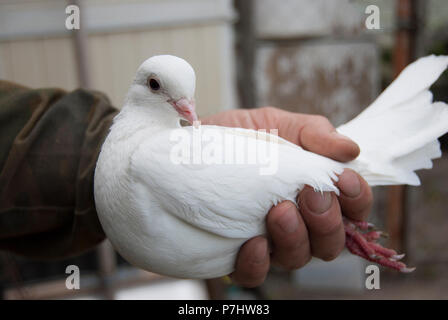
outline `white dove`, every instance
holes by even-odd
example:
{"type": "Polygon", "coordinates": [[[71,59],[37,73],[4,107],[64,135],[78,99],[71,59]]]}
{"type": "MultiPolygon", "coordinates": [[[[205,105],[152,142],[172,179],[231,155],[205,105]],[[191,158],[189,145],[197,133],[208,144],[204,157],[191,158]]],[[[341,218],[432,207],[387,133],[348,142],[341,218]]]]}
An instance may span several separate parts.
{"type": "MultiPolygon", "coordinates": [[[[168,55],[150,57],[139,68],[127,96],[124,107],[116,117],[102,148],[96,167],[94,186],[96,206],[103,229],[116,250],[133,265],[157,273],[180,278],[213,278],[229,274],[233,271],[238,251],[243,243],[254,236],[265,234],[265,216],[273,205],[285,200],[295,201],[298,193],[307,184],[320,191],[338,191],[334,184],[345,167],[357,171],[370,185],[421,184],[415,170],[432,167],[432,159],[442,156],[437,138],[448,131],[448,108],[444,102],[432,102],[432,94],[428,89],[448,66],[448,56],[430,56],[420,59],[407,67],[399,76],[370,106],[354,119],[338,128],[338,132],[349,137],[359,145],[361,152],[357,159],[348,163],[341,163],[307,151],[296,145],[270,134],[258,135],[254,130],[228,128],[216,126],[180,126],[180,118],[193,122],[197,119],[194,107],[195,75],[193,68],[183,59],[168,55]],[[274,171],[266,174],[260,173],[267,163],[214,163],[175,161],[173,150],[186,152],[193,149],[187,140],[175,139],[180,131],[194,135],[196,130],[207,131],[211,140],[199,142],[199,147],[222,151],[239,144],[252,143],[258,148],[276,147],[278,165],[274,171]]],[[[401,258],[395,251],[381,247],[375,240],[378,234],[366,231],[370,224],[351,221],[345,223],[347,248],[353,253],[406,273],[412,270],[396,260],[401,258]]],[[[254,154],[247,147],[238,150],[254,154]]]]}

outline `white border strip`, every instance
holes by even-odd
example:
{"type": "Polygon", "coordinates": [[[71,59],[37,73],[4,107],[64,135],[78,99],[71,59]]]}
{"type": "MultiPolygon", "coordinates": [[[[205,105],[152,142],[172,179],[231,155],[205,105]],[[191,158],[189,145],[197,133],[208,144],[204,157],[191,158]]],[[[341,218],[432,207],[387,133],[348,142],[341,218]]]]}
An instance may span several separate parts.
{"type": "MultiPolygon", "coordinates": [[[[172,27],[186,25],[232,21],[236,16],[230,0],[174,0],[169,1],[146,3],[116,3],[96,5],[85,1],[81,2],[82,27],[87,28],[87,33],[94,33],[118,31],[137,29],[150,29],[164,27],[172,27]]],[[[69,34],[65,27],[65,20],[68,16],[65,12],[66,2],[59,0],[55,1],[45,1],[29,3],[5,4],[0,2],[0,40],[16,39],[26,37],[30,38],[56,36],[69,34]]]]}

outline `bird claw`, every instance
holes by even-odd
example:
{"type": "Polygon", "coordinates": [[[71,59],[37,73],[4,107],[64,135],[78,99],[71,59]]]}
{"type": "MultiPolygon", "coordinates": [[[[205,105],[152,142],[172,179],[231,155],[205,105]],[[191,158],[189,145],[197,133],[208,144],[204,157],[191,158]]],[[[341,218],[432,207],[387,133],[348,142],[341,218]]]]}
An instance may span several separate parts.
{"type": "Polygon", "coordinates": [[[354,227],[364,231],[369,231],[376,230],[375,227],[375,225],[369,222],[362,221],[358,221],[352,220],[345,218],[345,222],[346,220],[348,224],[349,223],[354,227]]]}
{"type": "Polygon", "coordinates": [[[389,234],[385,232],[382,231],[378,231],[378,232],[382,238],[386,238],[385,239],[389,238],[389,234]]]}
{"type": "Polygon", "coordinates": [[[405,254],[403,253],[404,254],[399,254],[391,256],[389,259],[393,261],[398,261],[402,259],[403,257],[404,259],[405,254]]]}
{"type": "Polygon", "coordinates": [[[374,225],[370,223],[355,221],[345,218],[344,219],[344,225],[346,236],[346,246],[350,252],[365,259],[379,264],[383,266],[397,270],[403,273],[409,273],[415,270],[415,268],[410,268],[400,261],[406,254],[399,254],[394,250],[384,247],[376,242],[383,234],[388,235],[383,232],[374,230],[373,231],[374,225]],[[364,233],[359,231],[368,231],[364,233]]]}
{"type": "Polygon", "coordinates": [[[410,268],[406,267],[404,267],[399,270],[399,271],[403,273],[409,273],[413,272],[416,268],[414,267],[410,268]]]}

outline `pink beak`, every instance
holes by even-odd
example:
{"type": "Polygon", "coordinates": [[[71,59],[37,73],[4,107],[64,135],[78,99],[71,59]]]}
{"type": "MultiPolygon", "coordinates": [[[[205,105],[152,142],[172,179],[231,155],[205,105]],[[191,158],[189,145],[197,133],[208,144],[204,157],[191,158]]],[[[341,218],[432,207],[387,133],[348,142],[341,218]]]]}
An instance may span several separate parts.
{"type": "Polygon", "coordinates": [[[173,106],[180,116],[186,120],[191,124],[193,124],[193,122],[198,120],[195,110],[195,104],[193,100],[187,100],[186,98],[182,98],[176,101],[173,100],[169,101],[173,106]]]}

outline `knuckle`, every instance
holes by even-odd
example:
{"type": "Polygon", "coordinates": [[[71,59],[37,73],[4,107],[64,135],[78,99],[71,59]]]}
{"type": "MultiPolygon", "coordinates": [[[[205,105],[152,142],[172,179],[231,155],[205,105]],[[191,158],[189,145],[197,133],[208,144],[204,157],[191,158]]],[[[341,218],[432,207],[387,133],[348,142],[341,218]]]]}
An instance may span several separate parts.
{"type": "Polygon", "coordinates": [[[278,108],[276,108],[272,106],[268,105],[269,106],[265,106],[261,108],[260,109],[267,112],[272,112],[276,110],[278,108]]]}
{"type": "Polygon", "coordinates": [[[324,116],[320,115],[312,115],[313,121],[318,124],[328,125],[331,124],[329,120],[329,119],[324,116]]]}

